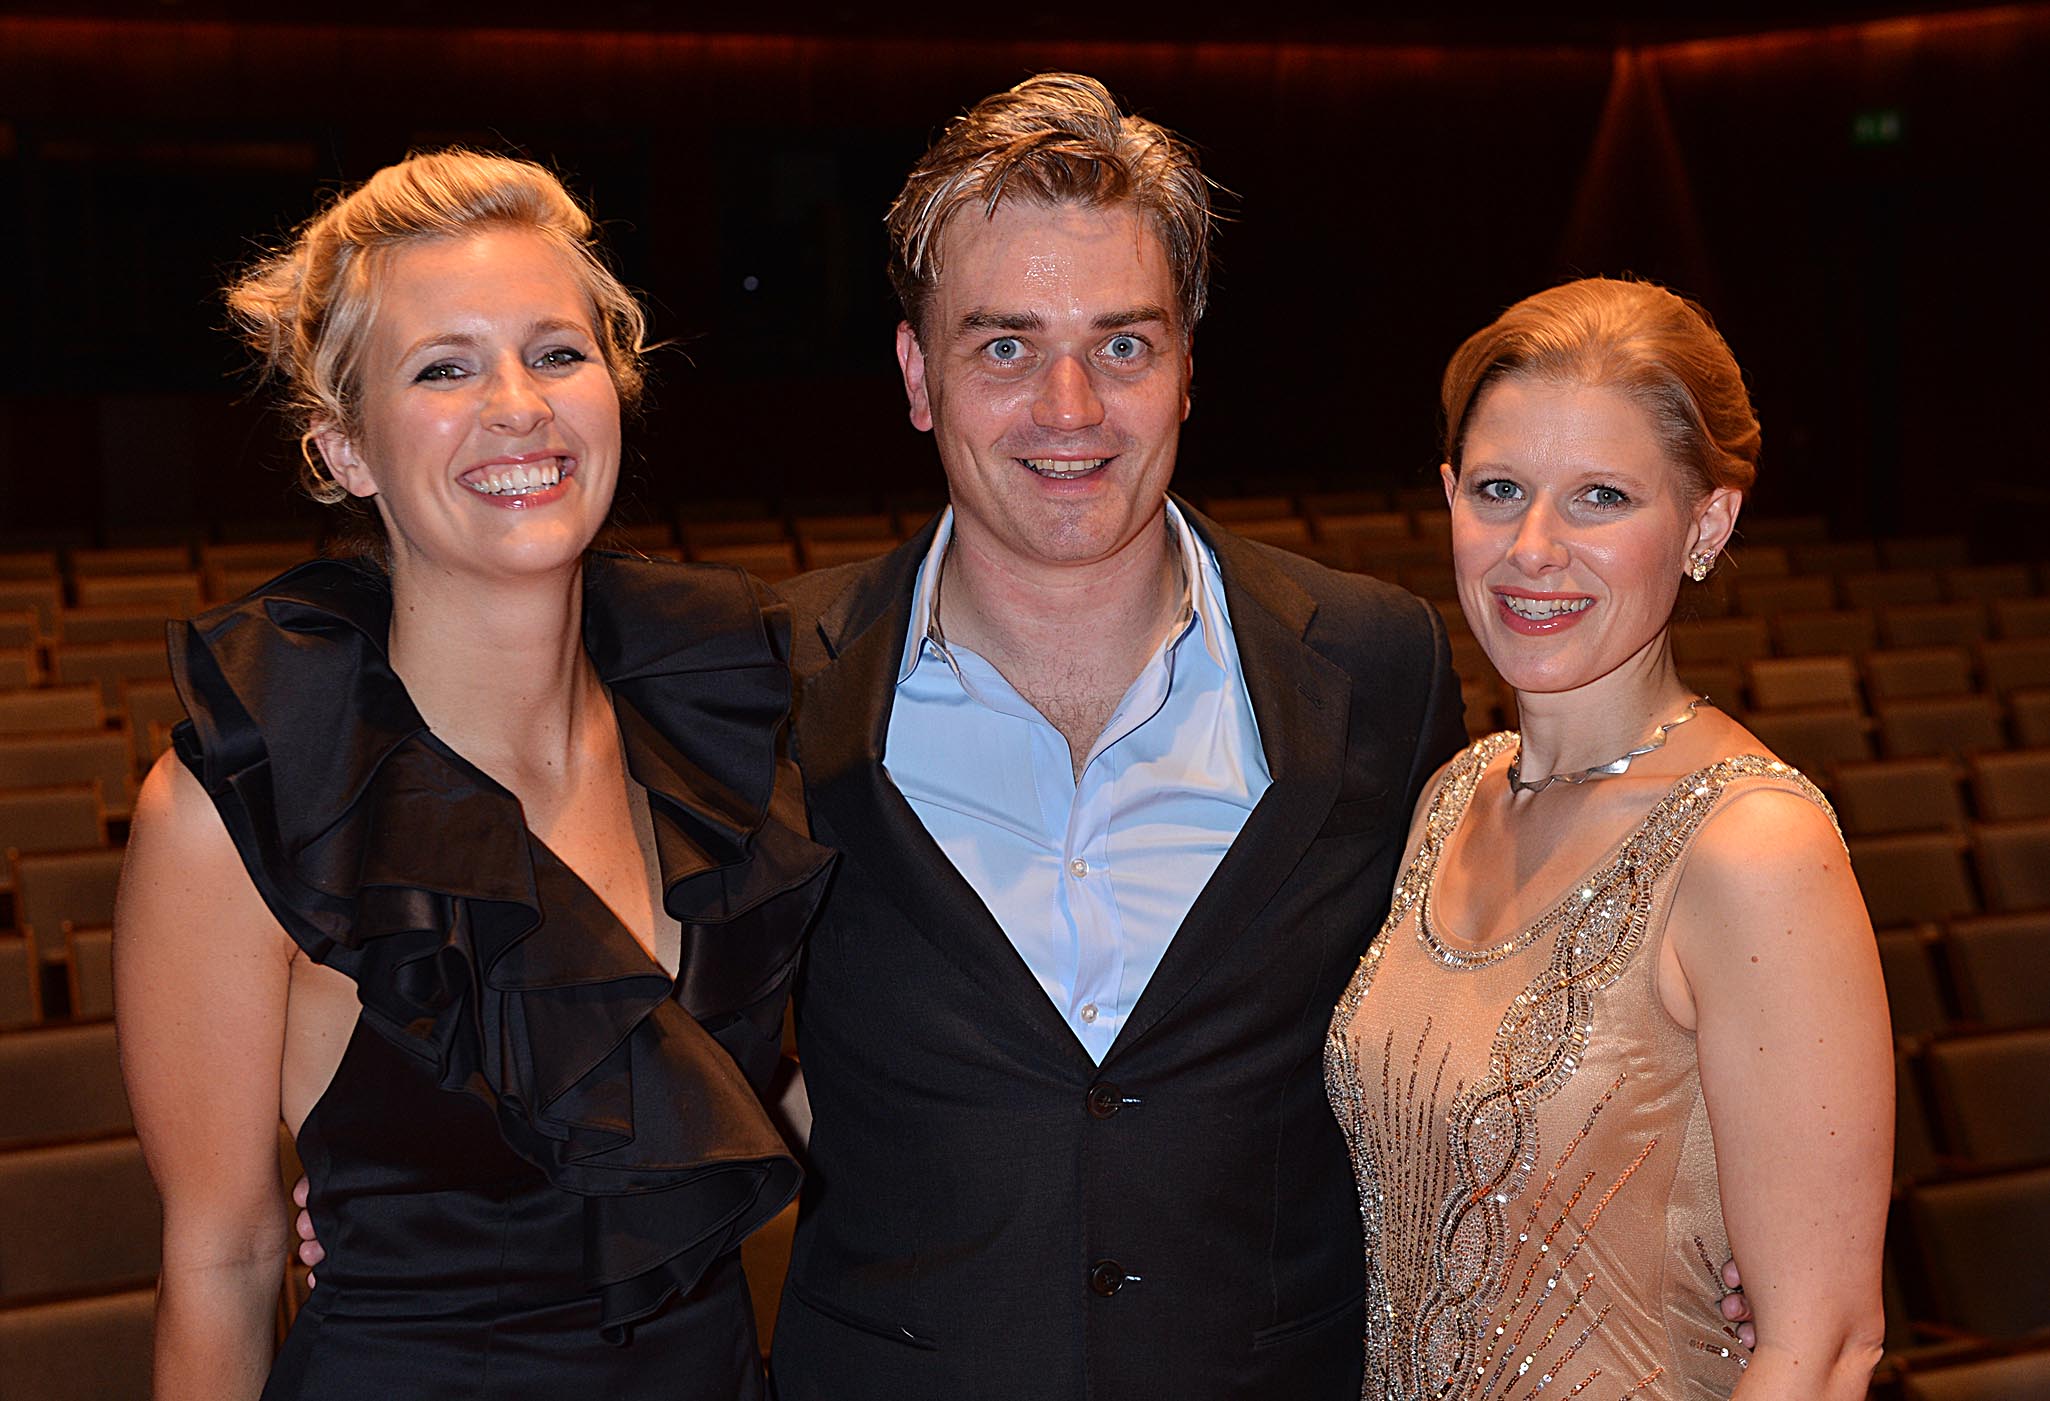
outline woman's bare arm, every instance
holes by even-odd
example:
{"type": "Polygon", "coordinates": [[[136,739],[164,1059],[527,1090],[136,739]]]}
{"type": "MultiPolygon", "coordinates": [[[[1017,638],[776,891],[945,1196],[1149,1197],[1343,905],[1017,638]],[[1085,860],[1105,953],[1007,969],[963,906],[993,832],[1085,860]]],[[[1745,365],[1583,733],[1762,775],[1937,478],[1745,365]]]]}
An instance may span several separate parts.
{"type": "Polygon", "coordinates": [[[154,1394],[159,1401],[226,1401],[258,1397],[269,1369],[286,1246],[286,1216],[276,1153],[291,945],[253,887],[210,799],[173,755],[167,755],[153,768],[139,796],[116,909],[114,946],[118,1035],[123,1068],[142,1146],[163,1203],[163,1255],[155,1329],[154,1394]]]}
{"type": "Polygon", "coordinates": [[[1864,1397],[1882,1341],[1881,1265],[1892,1156],[1892,1056],[1886,1002],[1871,927],[1844,850],[1827,816],[1810,802],[1778,789],[1742,793],[1701,832],[1677,893],[1668,943],[1681,977],[1661,982],[1675,1016],[1695,1028],[1728,1230],[1758,1325],[1759,1346],[1735,1395],[1745,1401],[1849,1401],[1864,1397]]]}

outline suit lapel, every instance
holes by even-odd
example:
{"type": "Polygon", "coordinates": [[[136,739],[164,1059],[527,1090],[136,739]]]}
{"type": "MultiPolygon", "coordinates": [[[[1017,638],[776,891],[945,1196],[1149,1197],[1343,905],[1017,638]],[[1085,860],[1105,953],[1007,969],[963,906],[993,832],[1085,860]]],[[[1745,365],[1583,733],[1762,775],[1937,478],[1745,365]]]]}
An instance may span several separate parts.
{"type": "Polygon", "coordinates": [[[1105,1065],[1149,1032],[1244,932],[1303,855],[1330,813],[1341,779],[1350,712],[1350,680],[1346,673],[1303,641],[1316,601],[1246,542],[1224,532],[1184,503],[1177,503],[1218,556],[1239,657],[1272,781],[1190,910],[1105,1059],[1105,1065]]]}
{"type": "Polygon", "coordinates": [[[1086,1066],[1089,1058],[990,911],[937,844],[884,769],[882,760],[910,616],[913,580],[934,533],[930,526],[863,575],[819,617],[820,636],[832,660],[802,683],[797,712],[798,752],[813,813],[848,863],[867,873],[928,940],[967,977],[1086,1066]]]}

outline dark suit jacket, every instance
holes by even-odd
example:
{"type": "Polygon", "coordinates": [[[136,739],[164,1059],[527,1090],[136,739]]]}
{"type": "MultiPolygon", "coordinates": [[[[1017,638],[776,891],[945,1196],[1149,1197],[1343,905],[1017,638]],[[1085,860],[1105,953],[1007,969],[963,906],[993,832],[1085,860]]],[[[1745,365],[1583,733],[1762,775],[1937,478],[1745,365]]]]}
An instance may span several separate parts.
{"type": "Polygon", "coordinates": [[[796,743],[816,839],[843,851],[797,988],[797,1036],[816,1119],[793,1258],[775,1339],[773,1370],[781,1401],[1280,1397],[1357,1401],[1361,1366],[1363,1269],[1357,1190],[1323,1087],[1321,1053],[1330,1013],[1385,912],[1414,799],[1464,736],[1444,631],[1435,610],[1395,588],[1238,538],[1189,512],[1216,552],[1272,784],[1187,916],[1101,1067],[1093,1064],[985,906],[932,839],[879,764],[910,614],[912,582],[934,526],[883,559],[806,575],[783,588],[795,611],[796,743]]]}

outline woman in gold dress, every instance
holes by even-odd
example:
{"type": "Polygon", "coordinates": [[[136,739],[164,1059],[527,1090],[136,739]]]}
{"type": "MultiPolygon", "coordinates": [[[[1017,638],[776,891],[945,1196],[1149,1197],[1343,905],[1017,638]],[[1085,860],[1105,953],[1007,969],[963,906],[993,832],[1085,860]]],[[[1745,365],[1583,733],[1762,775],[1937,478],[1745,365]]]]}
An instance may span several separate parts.
{"type": "Polygon", "coordinates": [[[1326,1080],[1358,1173],[1368,1275],[1366,1398],[1721,1397],[1823,1401],[1864,1396],[1882,1331],[1879,1279],[1891,1151],[1891,1055],[1885,999],[1871,931],[1833,814],[1817,789],[1676,675],[1667,628],[1683,575],[1704,579],[1730,539],[1759,454],[1759,430],[1735,360],[1700,308],[1650,284],[1590,278],[1526,298],[1460,347],[1443,378],[1446,487],[1461,605],[1494,666],[1515,690],[1522,730],[1481,739],[1448,763],[1421,799],[1391,911],[1333,1017],[1326,1080]],[[1719,1265],[1733,1247],[1758,1326],[1754,1353],[1723,1320],[1719,1265]]]}

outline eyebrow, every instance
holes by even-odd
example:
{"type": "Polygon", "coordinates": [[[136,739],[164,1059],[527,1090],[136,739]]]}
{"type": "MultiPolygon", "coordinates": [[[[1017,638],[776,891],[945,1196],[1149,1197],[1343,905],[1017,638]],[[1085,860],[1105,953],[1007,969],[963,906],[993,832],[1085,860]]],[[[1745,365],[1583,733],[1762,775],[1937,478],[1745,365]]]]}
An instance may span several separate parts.
{"type": "MultiPolygon", "coordinates": [[[[958,328],[965,333],[993,331],[1022,332],[1040,331],[1045,328],[1044,318],[1033,312],[1001,312],[978,308],[963,315],[958,328]]],[[[1172,319],[1164,308],[1153,304],[1143,304],[1098,315],[1091,320],[1091,328],[1097,331],[1108,331],[1153,322],[1171,327],[1172,319]]]]}
{"type": "MultiPolygon", "coordinates": [[[[400,357],[401,364],[428,348],[470,348],[480,343],[480,338],[467,332],[443,332],[422,337],[407,348],[400,357]]],[[[588,339],[593,338],[592,330],[588,325],[564,318],[548,318],[533,323],[527,328],[523,339],[530,339],[539,335],[567,332],[580,335],[588,339]]]]}

